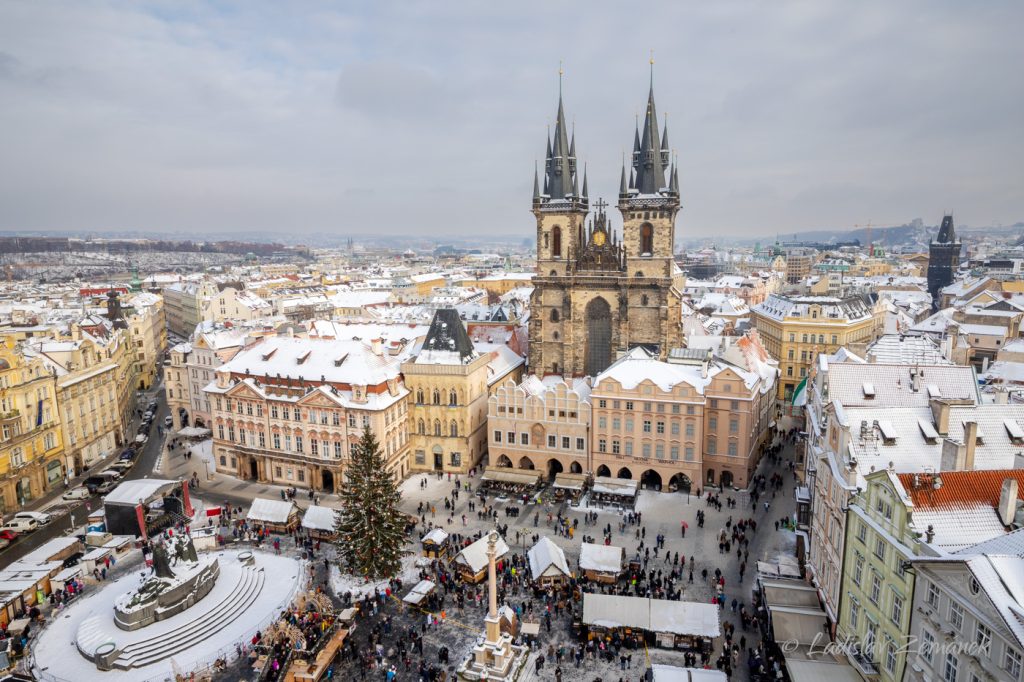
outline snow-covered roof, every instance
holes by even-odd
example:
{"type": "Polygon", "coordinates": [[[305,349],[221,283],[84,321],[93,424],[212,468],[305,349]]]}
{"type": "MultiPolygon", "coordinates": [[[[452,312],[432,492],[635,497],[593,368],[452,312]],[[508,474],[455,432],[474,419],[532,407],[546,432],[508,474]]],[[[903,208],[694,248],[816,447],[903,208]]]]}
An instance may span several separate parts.
{"type": "Polygon", "coordinates": [[[282,524],[287,522],[292,515],[296,513],[298,509],[293,501],[276,500],[264,498],[254,498],[247,516],[247,520],[262,522],[282,524]]]}
{"type": "Polygon", "coordinates": [[[431,530],[426,534],[425,534],[421,540],[422,543],[430,542],[437,545],[443,544],[448,538],[450,534],[438,527],[431,530]]]}
{"type": "Polygon", "coordinates": [[[720,635],[719,608],[714,604],[693,602],[662,600],[639,597],[584,593],[583,624],[607,627],[631,627],[652,632],[707,637],[716,637],[720,635]]]}
{"type": "Polygon", "coordinates": [[[619,573],[623,567],[624,550],[622,547],[584,542],[581,546],[579,565],[581,570],[591,570],[604,573],[619,573]]]}
{"type": "MultiPolygon", "coordinates": [[[[483,570],[487,567],[488,563],[487,551],[489,535],[485,534],[482,537],[465,548],[455,556],[454,561],[460,564],[467,566],[473,573],[477,573],[483,570]]],[[[509,552],[509,547],[499,533],[496,544],[496,560],[499,560],[509,552]]]]}
{"type": "Polygon", "coordinates": [[[161,492],[169,492],[179,485],[179,481],[156,479],[136,479],[122,482],[104,498],[104,504],[120,504],[135,505],[146,502],[161,492]]]}
{"type": "Polygon", "coordinates": [[[570,573],[563,550],[547,537],[543,537],[527,552],[533,579],[538,580],[543,577],[548,577],[560,574],[568,577],[570,573]]]}
{"type": "Polygon", "coordinates": [[[701,376],[701,368],[696,366],[672,364],[660,361],[644,348],[639,346],[632,349],[595,378],[593,390],[598,391],[602,382],[612,380],[620,384],[623,389],[630,390],[635,388],[645,381],[650,381],[664,391],[672,391],[678,384],[685,383],[701,394],[709,380],[701,376]]]}
{"type": "Polygon", "coordinates": [[[329,507],[315,505],[311,505],[306,509],[302,519],[302,527],[307,529],[333,532],[336,528],[338,516],[338,511],[329,507]]]}

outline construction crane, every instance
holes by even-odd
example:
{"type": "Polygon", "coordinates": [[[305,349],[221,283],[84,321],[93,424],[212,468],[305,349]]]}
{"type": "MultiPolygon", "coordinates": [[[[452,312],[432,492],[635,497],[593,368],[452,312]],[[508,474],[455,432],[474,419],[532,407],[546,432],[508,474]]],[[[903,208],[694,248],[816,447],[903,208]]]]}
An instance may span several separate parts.
{"type": "Polygon", "coordinates": [[[865,240],[868,245],[868,256],[873,257],[874,253],[872,239],[872,221],[870,220],[865,224],[855,224],[854,227],[858,229],[863,227],[866,228],[866,233],[865,240]]]}

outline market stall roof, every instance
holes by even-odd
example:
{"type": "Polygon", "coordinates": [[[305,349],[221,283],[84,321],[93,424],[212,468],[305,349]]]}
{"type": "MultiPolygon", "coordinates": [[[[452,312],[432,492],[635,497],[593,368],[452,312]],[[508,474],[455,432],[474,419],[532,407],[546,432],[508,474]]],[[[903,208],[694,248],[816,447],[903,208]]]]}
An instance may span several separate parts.
{"type": "Polygon", "coordinates": [[[697,668],[686,668],[663,664],[652,664],[651,669],[653,673],[652,682],[726,682],[727,678],[724,672],[716,670],[709,670],[697,668]]]}
{"type": "Polygon", "coordinates": [[[786,657],[786,667],[792,682],[819,682],[824,679],[830,682],[860,682],[862,678],[851,665],[821,660],[800,660],[786,657]]]}
{"type": "Polygon", "coordinates": [[[607,573],[617,573],[621,571],[623,566],[624,549],[620,547],[590,543],[582,543],[579,564],[581,570],[590,570],[607,573]]]}
{"type": "MultiPolygon", "coordinates": [[[[488,539],[488,535],[485,534],[478,540],[466,547],[455,556],[454,562],[467,566],[473,573],[477,573],[487,567],[488,563],[487,551],[488,539]]],[[[496,559],[499,560],[509,552],[509,547],[499,533],[496,544],[496,559]]]]}
{"type": "Polygon", "coordinates": [[[331,532],[336,531],[338,515],[338,511],[332,508],[323,506],[312,505],[306,509],[302,521],[302,527],[310,530],[327,531],[331,532]]]}
{"type": "Polygon", "coordinates": [[[197,438],[206,436],[212,433],[209,429],[192,426],[184,427],[177,432],[178,436],[189,438],[197,438]]]}
{"type": "Polygon", "coordinates": [[[434,528],[420,539],[422,543],[430,542],[437,545],[441,545],[449,538],[449,534],[441,528],[434,528]]]}
{"type": "Polygon", "coordinates": [[[570,572],[565,557],[564,551],[547,537],[543,537],[527,552],[533,579],[538,580],[543,577],[549,577],[559,575],[569,576],[570,572]]]}
{"type": "Polygon", "coordinates": [[[552,487],[574,490],[582,490],[585,486],[587,479],[587,474],[563,473],[556,474],[552,487]]]}
{"type": "Polygon", "coordinates": [[[815,609],[820,608],[820,603],[817,590],[813,587],[801,581],[761,579],[761,585],[764,592],[766,605],[770,608],[777,606],[803,607],[815,609]]]}
{"type": "Polygon", "coordinates": [[[525,485],[533,485],[538,483],[542,477],[542,473],[538,470],[516,469],[501,467],[488,467],[484,471],[480,480],[487,481],[491,481],[525,485]]]}
{"type": "Polygon", "coordinates": [[[757,566],[758,574],[766,576],[780,578],[801,578],[801,573],[797,557],[780,555],[776,561],[770,562],[758,561],[757,566]]]}
{"type": "Polygon", "coordinates": [[[638,597],[584,593],[583,624],[605,627],[631,627],[653,632],[706,637],[716,637],[720,635],[719,609],[714,604],[706,603],[660,600],[638,597]]]}
{"type": "Polygon", "coordinates": [[[428,597],[435,588],[435,583],[428,580],[420,580],[403,599],[403,602],[417,605],[421,603],[424,599],[428,597]]]}
{"type": "Polygon", "coordinates": [[[594,482],[591,489],[593,493],[609,494],[632,497],[636,497],[638,489],[638,481],[627,479],[622,479],[607,477],[595,477],[594,482]]]}
{"type": "Polygon", "coordinates": [[[182,484],[178,481],[158,479],[136,479],[123,482],[119,485],[104,498],[104,505],[129,505],[134,506],[141,503],[145,504],[172,491],[182,484]]]}
{"type": "Polygon", "coordinates": [[[287,501],[275,500],[264,498],[254,498],[247,516],[248,520],[253,521],[282,524],[287,523],[291,516],[297,513],[298,509],[293,501],[287,501]]]}
{"type": "Polygon", "coordinates": [[[828,641],[828,620],[826,614],[820,607],[816,608],[781,606],[769,607],[773,634],[776,642],[795,642],[799,645],[808,646],[817,642],[828,641]]]}

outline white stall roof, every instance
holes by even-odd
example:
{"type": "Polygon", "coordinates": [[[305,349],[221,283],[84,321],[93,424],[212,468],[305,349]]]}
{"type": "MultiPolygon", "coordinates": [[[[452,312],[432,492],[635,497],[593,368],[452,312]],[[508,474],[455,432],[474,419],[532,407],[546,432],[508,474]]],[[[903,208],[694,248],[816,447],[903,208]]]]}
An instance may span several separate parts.
{"type": "Polygon", "coordinates": [[[335,509],[329,507],[313,505],[307,508],[303,516],[302,523],[302,527],[310,530],[331,531],[335,531],[338,513],[335,509]]]}
{"type": "Polygon", "coordinates": [[[439,545],[443,544],[448,539],[449,535],[447,532],[440,528],[434,528],[425,535],[422,538],[421,542],[430,542],[439,545]]]}
{"type": "Polygon", "coordinates": [[[606,573],[617,573],[622,570],[624,551],[622,547],[589,543],[582,543],[579,563],[581,570],[591,570],[606,573]]]}
{"type": "Polygon", "coordinates": [[[595,477],[591,492],[605,494],[611,494],[635,497],[638,489],[638,482],[634,480],[605,477],[595,477]]]}
{"type": "Polygon", "coordinates": [[[178,481],[157,479],[137,479],[123,482],[104,498],[104,504],[117,504],[134,505],[146,502],[166,488],[168,492],[178,485],[178,481]]]}
{"type": "Polygon", "coordinates": [[[584,593],[583,623],[605,627],[631,627],[655,632],[706,637],[716,637],[720,635],[719,609],[715,604],[706,603],[660,600],[638,597],[584,593]]]}
{"type": "Polygon", "coordinates": [[[50,560],[50,558],[57,555],[80,542],[75,536],[68,537],[59,537],[50,540],[21,558],[17,563],[24,565],[40,564],[44,564],[50,560]]]}
{"type": "Polygon", "coordinates": [[[435,588],[435,585],[432,581],[426,580],[422,580],[415,585],[409,593],[403,598],[403,602],[419,605],[435,588]]]}
{"type": "MultiPolygon", "coordinates": [[[[488,541],[488,535],[484,535],[478,540],[465,548],[455,556],[455,562],[468,566],[473,573],[477,573],[487,567],[488,563],[487,551],[488,541]]],[[[509,552],[509,548],[503,538],[498,534],[496,546],[496,559],[499,560],[509,552]]]]}
{"type": "Polygon", "coordinates": [[[534,580],[559,574],[568,576],[570,573],[563,550],[547,537],[543,537],[527,552],[532,575],[534,580]]]}
{"type": "Polygon", "coordinates": [[[271,523],[275,523],[282,524],[287,522],[289,518],[296,510],[296,505],[291,501],[274,500],[265,498],[254,498],[247,516],[248,520],[271,523]]]}

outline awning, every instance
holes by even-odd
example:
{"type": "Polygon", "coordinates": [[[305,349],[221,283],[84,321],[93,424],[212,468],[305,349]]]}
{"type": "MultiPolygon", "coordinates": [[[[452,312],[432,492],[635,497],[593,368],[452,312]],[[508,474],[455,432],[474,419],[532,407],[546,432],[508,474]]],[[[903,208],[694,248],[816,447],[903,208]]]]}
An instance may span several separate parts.
{"type": "Polygon", "coordinates": [[[565,473],[560,473],[555,476],[553,487],[574,490],[582,490],[585,486],[587,479],[587,475],[583,474],[565,473]]]}
{"type": "Polygon", "coordinates": [[[838,663],[812,660],[797,660],[786,658],[786,667],[792,682],[819,682],[824,679],[833,682],[861,682],[861,677],[852,666],[838,663]]]}
{"type": "Polygon", "coordinates": [[[795,642],[801,645],[822,644],[829,641],[826,614],[819,608],[793,607],[778,606],[769,608],[774,640],[778,642],[795,642]]]}
{"type": "Polygon", "coordinates": [[[508,483],[522,485],[535,485],[540,482],[542,475],[539,470],[534,470],[516,469],[500,467],[490,467],[485,469],[481,477],[481,481],[488,481],[508,483]]]}

